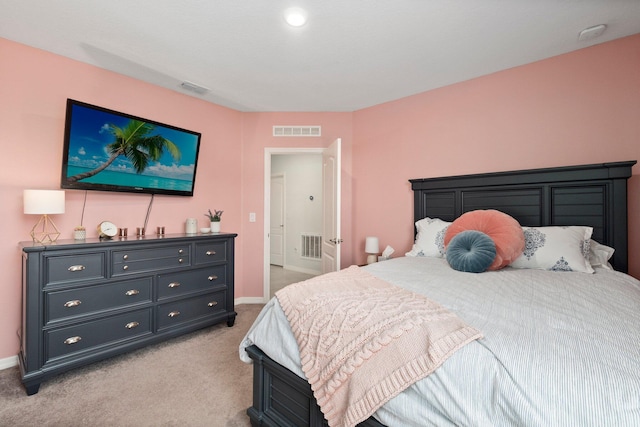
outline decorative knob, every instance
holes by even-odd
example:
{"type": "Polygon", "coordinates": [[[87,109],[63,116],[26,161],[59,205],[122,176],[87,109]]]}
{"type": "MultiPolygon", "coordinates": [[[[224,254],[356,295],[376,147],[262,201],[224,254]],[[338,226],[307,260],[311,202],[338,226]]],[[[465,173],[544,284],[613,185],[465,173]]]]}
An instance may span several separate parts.
{"type": "Polygon", "coordinates": [[[208,303],[208,307],[213,307],[217,305],[218,303],[216,301],[212,301],[208,303]]]}
{"type": "Polygon", "coordinates": [[[182,254],[184,252],[183,249],[179,249],[178,252],[180,254],[182,254]]]}
{"type": "Polygon", "coordinates": [[[124,265],[123,268],[123,270],[128,270],[129,266],[128,268],[128,265],[124,265]]]}
{"type": "Polygon", "coordinates": [[[218,276],[212,275],[213,276],[208,276],[208,280],[211,281],[217,280],[218,278],[218,276]]]}
{"type": "Polygon", "coordinates": [[[137,322],[133,321],[135,322],[130,322],[125,325],[125,328],[130,329],[137,328],[135,327],[139,326],[139,322],[137,322]]]}
{"type": "Polygon", "coordinates": [[[183,259],[181,258],[179,259],[178,260],[179,263],[183,263],[183,259]]]}
{"type": "Polygon", "coordinates": [[[128,255],[125,254],[123,257],[124,260],[127,260],[128,259],[128,255]]]}
{"type": "Polygon", "coordinates": [[[169,313],[168,316],[169,317],[174,318],[172,317],[176,317],[181,314],[180,313],[179,311],[173,311],[169,313]]]}

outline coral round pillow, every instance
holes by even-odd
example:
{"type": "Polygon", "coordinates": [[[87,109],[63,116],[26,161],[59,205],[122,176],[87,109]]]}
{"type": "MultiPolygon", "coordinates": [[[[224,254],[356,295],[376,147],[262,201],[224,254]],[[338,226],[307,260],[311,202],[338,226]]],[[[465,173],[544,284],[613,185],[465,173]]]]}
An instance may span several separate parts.
{"type": "Polygon", "coordinates": [[[466,230],[453,237],[449,243],[446,253],[446,258],[451,267],[456,270],[464,272],[478,273],[486,271],[495,259],[496,253],[496,247],[492,239],[484,233],[473,230],[466,230]]]}
{"type": "Polygon", "coordinates": [[[498,270],[508,265],[522,254],[525,245],[524,232],[519,222],[509,215],[497,210],[474,210],[466,213],[457,218],[449,227],[445,235],[444,242],[446,251],[449,243],[457,234],[467,230],[475,230],[484,233],[492,239],[496,248],[496,256],[488,270],[498,270]]]}

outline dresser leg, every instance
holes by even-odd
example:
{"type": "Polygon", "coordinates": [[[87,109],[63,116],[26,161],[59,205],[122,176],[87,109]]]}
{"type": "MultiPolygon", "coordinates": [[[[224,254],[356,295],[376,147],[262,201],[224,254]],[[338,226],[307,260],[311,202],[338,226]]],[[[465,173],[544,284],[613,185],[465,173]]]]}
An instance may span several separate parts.
{"type": "Polygon", "coordinates": [[[234,324],[237,313],[235,312],[229,313],[227,323],[228,327],[232,327],[234,324]]]}
{"type": "Polygon", "coordinates": [[[33,383],[29,384],[24,384],[26,391],[27,395],[30,396],[35,394],[38,393],[40,385],[40,382],[34,384],[33,383]]]}

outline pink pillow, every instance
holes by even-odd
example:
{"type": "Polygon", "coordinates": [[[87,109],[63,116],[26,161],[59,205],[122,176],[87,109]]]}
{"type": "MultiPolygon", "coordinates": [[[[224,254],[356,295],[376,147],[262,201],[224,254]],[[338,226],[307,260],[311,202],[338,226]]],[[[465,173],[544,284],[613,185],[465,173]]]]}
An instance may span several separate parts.
{"type": "Polygon", "coordinates": [[[463,231],[468,230],[476,230],[484,233],[492,239],[496,247],[496,256],[493,262],[486,270],[498,270],[508,265],[522,254],[525,246],[524,232],[517,220],[507,214],[497,210],[476,210],[465,213],[455,220],[449,227],[446,232],[444,240],[445,249],[454,236],[463,231]]]}

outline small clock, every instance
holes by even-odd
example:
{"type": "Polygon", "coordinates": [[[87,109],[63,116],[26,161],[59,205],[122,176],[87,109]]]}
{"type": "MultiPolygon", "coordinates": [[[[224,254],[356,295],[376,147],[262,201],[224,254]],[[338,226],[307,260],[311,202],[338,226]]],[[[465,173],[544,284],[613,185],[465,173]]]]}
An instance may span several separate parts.
{"type": "Polygon", "coordinates": [[[97,228],[98,232],[100,238],[111,238],[117,235],[117,228],[112,222],[106,221],[102,221],[98,226],[97,228]]]}

